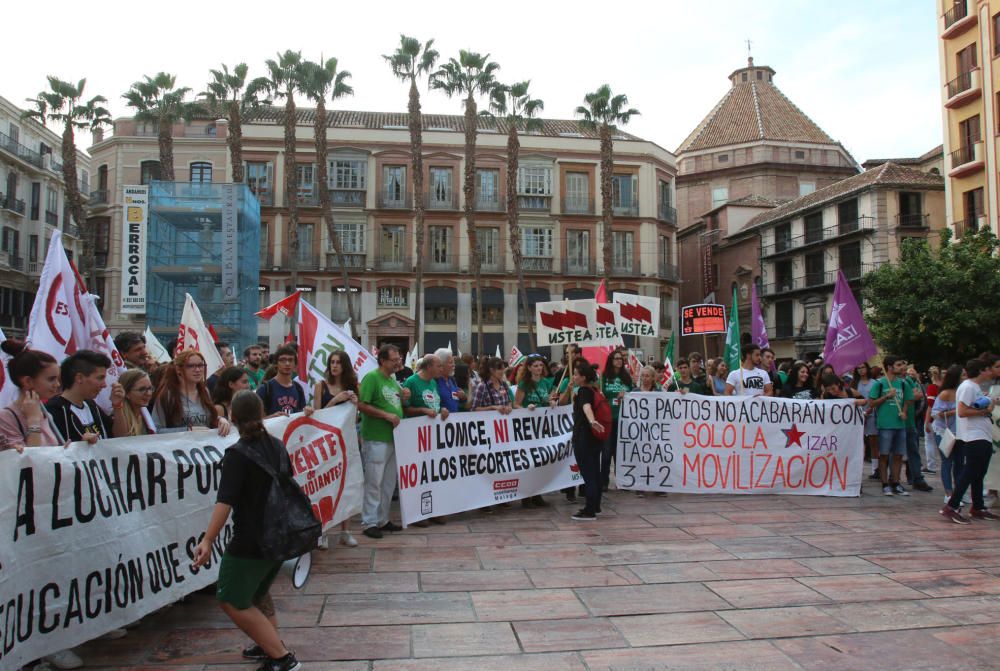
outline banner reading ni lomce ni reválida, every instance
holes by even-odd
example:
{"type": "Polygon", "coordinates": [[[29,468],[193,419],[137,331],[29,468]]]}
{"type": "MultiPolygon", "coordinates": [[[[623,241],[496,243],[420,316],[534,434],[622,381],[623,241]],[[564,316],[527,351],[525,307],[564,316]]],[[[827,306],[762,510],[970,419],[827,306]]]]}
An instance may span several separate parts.
{"type": "MultiPolygon", "coordinates": [[[[192,555],[206,528],[216,499],[223,455],[236,436],[222,438],[211,430],[99,441],[94,447],[80,442],[67,447],[28,448],[21,455],[12,450],[0,452],[0,648],[0,669],[12,669],[48,654],[83,643],[131,622],[216,581],[219,560],[233,532],[230,521],[217,539],[210,562],[200,569],[191,568],[192,555]]],[[[328,529],[359,510],[363,478],[358,451],[353,407],[321,410],[308,419],[300,415],[266,421],[270,433],[286,442],[296,479],[309,495],[317,515],[328,529]]]]}
{"type": "Polygon", "coordinates": [[[403,524],[408,525],[423,519],[481,508],[549,492],[579,483],[580,479],[572,448],[572,407],[566,406],[552,409],[518,409],[505,416],[495,411],[450,414],[447,419],[420,417],[402,420],[393,432],[399,478],[399,494],[403,524]]]}
{"type": "Polygon", "coordinates": [[[851,400],[805,401],[766,397],[712,397],[672,393],[628,393],[621,404],[618,439],[616,477],[619,488],[669,492],[746,494],[761,493],[843,496],[859,496],[863,466],[863,410],[851,400]]]}

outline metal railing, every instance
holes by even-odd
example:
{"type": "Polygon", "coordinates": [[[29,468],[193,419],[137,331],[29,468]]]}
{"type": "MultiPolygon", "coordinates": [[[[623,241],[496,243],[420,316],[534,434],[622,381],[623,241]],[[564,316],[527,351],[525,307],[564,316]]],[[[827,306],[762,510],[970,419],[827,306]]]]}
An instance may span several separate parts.
{"type": "Polygon", "coordinates": [[[968,16],[968,9],[966,0],[957,0],[952,8],[945,12],[943,17],[944,25],[946,29],[968,16]]]}
{"type": "Polygon", "coordinates": [[[501,212],[505,210],[505,204],[499,200],[498,194],[495,198],[483,198],[477,195],[477,198],[475,204],[475,208],[477,211],[490,212],[501,212]]]}
{"type": "Polygon", "coordinates": [[[562,271],[564,275],[575,276],[596,276],[596,265],[593,259],[587,259],[583,260],[566,258],[562,258],[562,271]]]}
{"type": "Polygon", "coordinates": [[[658,278],[673,281],[679,281],[679,270],[677,266],[666,262],[660,262],[658,268],[658,278]]]}
{"type": "Polygon", "coordinates": [[[404,272],[411,272],[412,264],[409,257],[389,256],[391,257],[378,257],[376,260],[376,266],[378,270],[404,272]]]}
{"type": "Polygon", "coordinates": [[[897,226],[909,228],[927,228],[929,224],[929,214],[914,213],[912,214],[897,214],[897,226]]]}
{"type": "Polygon", "coordinates": [[[395,194],[384,191],[379,191],[377,199],[377,206],[381,209],[410,209],[413,207],[411,194],[407,192],[399,196],[395,194]]]}
{"type": "Polygon", "coordinates": [[[975,142],[961,146],[949,154],[950,165],[952,169],[975,161],[978,153],[976,147],[982,143],[977,141],[975,142]]]}
{"type": "Polygon", "coordinates": [[[39,168],[43,167],[42,157],[40,153],[26,146],[21,144],[6,134],[0,133],[0,148],[17,157],[39,168]]]}
{"type": "Polygon", "coordinates": [[[761,258],[790,252],[837,238],[859,232],[875,231],[878,223],[874,217],[862,216],[855,220],[847,221],[825,227],[821,230],[811,231],[806,235],[777,239],[773,242],[761,245],[761,258]]]}
{"type": "Polygon", "coordinates": [[[296,257],[297,261],[296,266],[298,270],[318,270],[320,267],[320,255],[311,253],[299,252],[296,257]]]}
{"type": "Polygon", "coordinates": [[[562,204],[562,212],[565,214],[583,214],[587,215],[594,214],[594,198],[573,198],[567,197],[562,204]]]}
{"type": "Polygon", "coordinates": [[[364,207],[366,203],[366,198],[367,190],[363,189],[342,189],[330,188],[330,193],[332,206],[341,208],[356,207],[364,207]]]}
{"type": "Polygon", "coordinates": [[[297,193],[297,204],[304,207],[318,207],[320,204],[318,191],[313,190],[308,192],[303,192],[301,191],[297,193]]]}
{"type": "Polygon", "coordinates": [[[538,273],[540,272],[549,273],[553,272],[554,260],[551,256],[544,257],[526,256],[522,256],[522,270],[527,273],[538,273]]]}
{"type": "Polygon", "coordinates": [[[984,216],[978,216],[956,221],[952,225],[955,238],[961,238],[968,234],[973,234],[977,232],[983,227],[987,225],[987,218],[984,216]]]}
{"type": "Polygon", "coordinates": [[[54,226],[58,226],[58,214],[54,212],[46,210],[45,213],[45,222],[50,225],[54,226]]]}
{"type": "Polygon", "coordinates": [[[0,209],[4,209],[24,216],[26,209],[24,200],[18,199],[12,196],[0,193],[0,209]]]}
{"type": "Polygon", "coordinates": [[[438,253],[431,251],[427,257],[424,270],[431,273],[447,272],[449,273],[456,272],[458,268],[458,254],[438,253]]]}
{"type": "Polygon", "coordinates": [[[432,190],[427,192],[425,201],[427,209],[434,210],[459,210],[458,200],[459,201],[457,192],[453,192],[445,194],[437,194],[432,190]]]}
{"type": "Polygon", "coordinates": [[[80,239],[81,237],[81,231],[79,226],[71,223],[67,223],[64,227],[64,233],[70,236],[80,239]]]}
{"type": "MultiPolygon", "coordinates": [[[[830,285],[836,282],[838,269],[810,272],[802,276],[783,278],[771,283],[762,284],[762,295],[771,296],[830,285]]],[[[848,280],[859,280],[866,274],[876,269],[876,264],[861,263],[843,266],[840,269],[848,280]]]]}
{"type": "Polygon", "coordinates": [[[109,203],[109,191],[105,189],[90,191],[90,205],[105,204],[109,203]]]}
{"type": "Polygon", "coordinates": [[[518,205],[519,211],[526,212],[530,211],[545,212],[551,211],[551,195],[518,195],[518,205]]]}
{"type": "Polygon", "coordinates": [[[505,260],[503,255],[504,254],[498,251],[491,263],[484,260],[481,261],[481,272],[488,273],[501,273],[505,271],[505,260]]]}
{"type": "Polygon", "coordinates": [[[676,224],[677,218],[677,213],[676,208],[661,203],[658,208],[658,219],[661,221],[672,224],[676,224]]]}
{"type": "Polygon", "coordinates": [[[959,94],[972,88],[973,82],[973,71],[968,71],[960,74],[954,79],[948,82],[947,87],[947,97],[952,98],[959,94]]]}
{"type": "Polygon", "coordinates": [[[641,273],[640,264],[636,261],[633,260],[629,262],[612,263],[611,272],[612,276],[625,277],[638,277],[641,273]]]}
{"type": "Polygon", "coordinates": [[[639,214],[639,208],[637,203],[621,205],[613,205],[612,209],[614,216],[627,217],[637,217],[639,214]]]}
{"type": "Polygon", "coordinates": [[[6,255],[7,259],[6,259],[8,267],[14,270],[23,271],[24,269],[24,258],[10,255],[8,252],[6,255]]]}
{"type": "MultiPolygon", "coordinates": [[[[366,260],[366,253],[348,253],[343,253],[344,263],[343,267],[353,270],[360,270],[365,268],[366,260]]],[[[340,270],[341,268],[337,254],[333,252],[326,252],[326,268],[329,270],[340,270]]]]}

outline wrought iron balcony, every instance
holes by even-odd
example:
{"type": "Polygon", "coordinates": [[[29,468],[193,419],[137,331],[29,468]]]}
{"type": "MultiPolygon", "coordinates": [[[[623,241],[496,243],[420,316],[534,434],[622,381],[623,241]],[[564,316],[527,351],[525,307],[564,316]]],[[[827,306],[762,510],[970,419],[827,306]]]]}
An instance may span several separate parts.
{"type": "Polygon", "coordinates": [[[318,270],[320,267],[320,255],[311,253],[302,252],[300,251],[297,256],[296,268],[299,270],[318,270]]]}
{"type": "Polygon", "coordinates": [[[80,239],[81,237],[81,230],[79,226],[71,223],[67,223],[64,227],[64,234],[80,239]]]}
{"type": "Polygon", "coordinates": [[[623,217],[635,217],[639,216],[639,208],[637,203],[627,203],[625,204],[613,204],[612,208],[614,216],[623,217]]]}
{"type": "Polygon", "coordinates": [[[478,193],[474,209],[478,211],[487,212],[503,212],[505,209],[505,204],[500,201],[498,194],[484,196],[478,193]]]}
{"type": "MultiPolygon", "coordinates": [[[[807,272],[804,276],[779,278],[776,282],[762,284],[762,296],[774,296],[804,290],[815,289],[832,285],[837,281],[837,269],[812,272],[807,272]]],[[[876,269],[875,264],[862,263],[858,264],[843,265],[840,269],[849,281],[859,280],[866,274],[876,269]]]]}
{"type": "Polygon", "coordinates": [[[50,225],[57,227],[58,225],[58,213],[46,210],[45,213],[45,222],[50,225]]]}
{"type": "Polygon", "coordinates": [[[978,19],[977,13],[974,11],[970,13],[968,5],[968,0],[953,0],[952,6],[941,16],[941,39],[950,39],[963,33],[969,29],[977,23],[978,19]]]}
{"type": "Polygon", "coordinates": [[[481,262],[481,271],[484,273],[504,273],[506,264],[504,256],[502,252],[497,251],[494,255],[494,258],[490,260],[483,259],[481,262]]]}
{"type": "Polygon", "coordinates": [[[929,224],[929,214],[914,213],[916,214],[897,214],[897,226],[904,228],[928,228],[929,224]]]}
{"type": "Polygon", "coordinates": [[[578,198],[568,197],[562,201],[562,208],[563,214],[575,214],[590,215],[594,214],[594,202],[593,198],[578,198]]]}
{"type": "Polygon", "coordinates": [[[874,217],[862,216],[855,220],[844,221],[837,224],[807,232],[807,234],[793,237],[778,237],[772,242],[761,245],[761,258],[793,252],[797,250],[860,232],[871,232],[877,230],[877,221],[874,217]]]}
{"type": "Polygon", "coordinates": [[[982,152],[983,143],[978,141],[977,142],[962,146],[949,154],[949,177],[958,177],[984,169],[983,153],[982,152]]]}
{"type": "Polygon", "coordinates": [[[623,277],[638,277],[641,273],[639,261],[631,260],[630,261],[620,262],[613,262],[611,272],[612,276],[623,277]]]}
{"type": "MultiPolygon", "coordinates": [[[[344,267],[351,270],[364,270],[366,262],[366,253],[343,253],[344,263],[344,267]]],[[[340,270],[341,268],[337,254],[333,252],[327,252],[326,257],[326,268],[329,270],[340,270]]]]}
{"type": "Polygon", "coordinates": [[[25,202],[10,195],[5,195],[0,192],[0,209],[7,210],[23,216],[25,213],[25,202]]]}
{"type": "Polygon", "coordinates": [[[258,187],[257,189],[251,188],[251,190],[257,198],[261,206],[272,206],[274,203],[274,198],[273,193],[269,188],[263,187],[258,187]]]}
{"type": "Polygon", "coordinates": [[[389,256],[385,257],[378,257],[376,261],[377,270],[397,272],[411,272],[413,267],[410,257],[398,256],[389,256]]]}
{"type": "MultiPolygon", "coordinates": [[[[454,254],[438,252],[431,250],[426,261],[424,271],[431,273],[453,273],[458,271],[458,255],[454,254]]],[[[470,262],[470,271],[472,270],[470,262]]]]}
{"type": "Polygon", "coordinates": [[[90,191],[90,205],[107,204],[109,201],[109,191],[105,189],[90,191]]]}
{"type": "Polygon", "coordinates": [[[661,203],[658,208],[658,220],[671,224],[676,224],[677,220],[677,213],[676,208],[661,203]]]}
{"type": "Polygon", "coordinates": [[[320,204],[318,191],[314,190],[307,191],[299,191],[297,194],[297,202],[300,207],[318,207],[320,204]]]}
{"type": "Polygon", "coordinates": [[[666,262],[660,262],[658,268],[658,278],[673,281],[679,281],[679,270],[677,266],[666,262]]]}
{"type": "Polygon", "coordinates": [[[554,259],[550,256],[541,257],[537,256],[522,256],[522,270],[526,273],[553,273],[554,259]]]}
{"type": "Polygon", "coordinates": [[[982,228],[987,225],[987,218],[983,216],[968,218],[964,220],[955,221],[952,226],[955,237],[960,239],[968,234],[973,234],[977,232],[982,228]]]}
{"type": "Polygon", "coordinates": [[[950,108],[960,106],[968,101],[979,97],[982,92],[981,71],[978,67],[974,69],[960,74],[946,85],[947,91],[947,98],[945,103],[945,107],[950,108]]]}
{"type": "Polygon", "coordinates": [[[946,28],[950,27],[960,20],[968,16],[968,9],[966,0],[956,0],[951,8],[944,13],[944,23],[946,28]]]}
{"type": "Polygon", "coordinates": [[[6,134],[0,133],[0,148],[19,159],[24,161],[38,168],[43,168],[42,157],[40,153],[26,146],[21,144],[6,134]]]}
{"type": "Polygon", "coordinates": [[[411,194],[409,192],[400,194],[395,192],[388,192],[383,190],[378,193],[377,206],[381,209],[412,209],[413,206],[411,194]]]}
{"type": "Polygon", "coordinates": [[[339,208],[365,208],[367,191],[364,189],[344,189],[330,188],[331,206],[339,208]]]}
{"type": "Polygon", "coordinates": [[[453,192],[441,193],[431,189],[426,195],[425,202],[426,208],[430,210],[446,210],[457,211],[459,208],[459,200],[457,192],[453,192]]]}
{"type": "Polygon", "coordinates": [[[519,211],[526,212],[551,212],[551,195],[530,195],[518,194],[518,205],[519,211]]]}
{"type": "Polygon", "coordinates": [[[591,277],[596,275],[596,265],[593,259],[564,258],[562,260],[562,270],[564,275],[575,276],[586,276],[591,277]]]}

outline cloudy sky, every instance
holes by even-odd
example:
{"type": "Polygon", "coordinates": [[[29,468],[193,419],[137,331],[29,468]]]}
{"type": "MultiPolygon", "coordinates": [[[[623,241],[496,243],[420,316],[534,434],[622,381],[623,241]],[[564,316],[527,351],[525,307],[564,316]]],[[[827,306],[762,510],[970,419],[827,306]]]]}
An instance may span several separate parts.
{"type": "MultiPolygon", "coordinates": [[[[60,21],[44,21],[40,13],[61,13],[57,5],[18,2],[4,8],[5,25],[22,27],[5,32],[3,50],[8,56],[0,93],[18,105],[44,86],[47,73],[74,80],[86,76],[88,94],[107,96],[113,116],[129,114],[120,96],[136,78],[162,70],[177,74],[179,84],[202,91],[210,67],[247,61],[253,76],[263,74],[263,60],[286,48],[301,50],[307,59],[335,56],[352,75],[356,95],[342,104],[345,109],[404,111],[407,89],[393,78],[381,56],[394,50],[401,32],[423,39],[434,38],[443,57],[456,56],[462,48],[488,53],[500,65],[501,82],[531,79],[534,96],[544,99],[546,117],[569,118],[586,93],[607,82],[642,112],[627,129],[673,151],[730,86],[726,75],[746,64],[748,38],[756,63],[776,69],[775,84],[830,135],[844,144],[859,162],[869,158],[916,156],[941,143],[941,103],[937,46],[937,2],[933,0],[755,0],[662,0],[614,3],[511,0],[490,5],[449,0],[426,3],[387,1],[375,3],[243,0],[238,3],[177,0],[160,6],[108,0],[94,13],[73,5],[60,21]]],[[[461,113],[460,104],[436,92],[423,96],[426,112],[461,113]]]]}

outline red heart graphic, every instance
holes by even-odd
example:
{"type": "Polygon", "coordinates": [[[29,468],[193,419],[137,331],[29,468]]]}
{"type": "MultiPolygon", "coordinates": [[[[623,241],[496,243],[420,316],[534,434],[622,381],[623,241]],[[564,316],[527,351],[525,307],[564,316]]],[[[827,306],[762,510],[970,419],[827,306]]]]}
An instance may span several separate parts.
{"type": "MultiPolygon", "coordinates": [[[[349,461],[342,431],[337,427],[322,423],[309,417],[302,416],[291,421],[286,428],[282,439],[287,448],[294,452],[302,441],[294,441],[296,432],[301,428],[307,426],[322,432],[332,434],[336,451],[339,455],[343,466],[336,495],[331,507],[327,501],[328,497],[321,497],[317,499],[310,495],[315,511],[325,526],[327,520],[332,520],[335,512],[338,508],[343,492],[348,472],[349,461]]],[[[334,454],[326,463],[334,460],[338,454],[334,454]]],[[[329,442],[324,445],[329,449],[329,442]]],[[[293,459],[293,469],[295,464],[295,459],[293,459]]],[[[310,441],[315,439],[315,435],[310,441]]]]}

